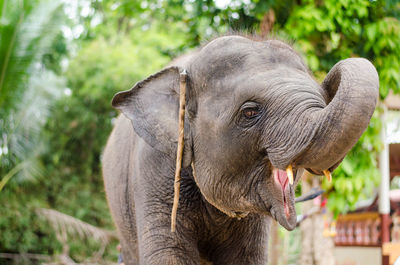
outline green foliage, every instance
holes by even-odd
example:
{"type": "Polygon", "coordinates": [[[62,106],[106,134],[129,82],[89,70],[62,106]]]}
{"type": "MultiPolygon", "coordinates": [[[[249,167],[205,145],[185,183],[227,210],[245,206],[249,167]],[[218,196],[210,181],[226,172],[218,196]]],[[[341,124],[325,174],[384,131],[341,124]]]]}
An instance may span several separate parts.
{"type": "Polygon", "coordinates": [[[61,6],[58,1],[14,1],[2,0],[0,3],[2,13],[0,31],[1,40],[0,45],[0,92],[0,106],[2,106],[2,115],[6,114],[13,109],[22,97],[34,69],[34,63],[39,61],[43,54],[51,45],[55,35],[62,20],[61,6]]]}
{"type": "Polygon", "coordinates": [[[400,37],[398,33],[400,29],[400,23],[397,18],[387,16],[389,12],[400,9],[400,7],[387,4],[383,1],[372,2],[364,0],[351,1],[345,0],[327,0],[320,6],[311,1],[296,7],[286,25],[285,30],[288,34],[296,39],[298,48],[304,55],[310,67],[314,72],[320,71],[327,72],[333,64],[339,60],[350,57],[365,57],[370,59],[376,67],[380,76],[380,90],[381,98],[385,98],[391,88],[396,93],[400,92],[400,77],[396,70],[400,63],[400,37]]]}
{"type": "Polygon", "coordinates": [[[40,173],[40,165],[37,158],[42,150],[40,134],[41,128],[46,121],[49,104],[57,95],[62,82],[50,72],[40,67],[40,61],[45,52],[51,45],[57,33],[57,29],[63,18],[61,6],[58,1],[12,1],[2,0],[0,4],[1,11],[0,30],[0,155],[0,175],[5,177],[0,182],[0,191],[12,176],[18,176],[22,179],[28,179],[40,173]]]}
{"type": "MultiPolygon", "coordinates": [[[[42,135],[42,129],[49,115],[50,106],[59,95],[64,84],[63,80],[41,64],[43,56],[52,45],[64,17],[61,4],[57,1],[12,1],[2,0],[0,4],[0,146],[0,200],[2,207],[0,218],[0,252],[34,252],[48,254],[52,254],[52,250],[57,247],[57,243],[45,224],[36,219],[33,209],[43,203],[42,189],[35,189],[35,193],[29,186],[33,183],[26,183],[25,180],[35,180],[43,174],[44,168],[39,157],[46,149],[46,142],[42,135]]],[[[0,260],[0,264],[11,264],[6,260],[0,260]]]]}
{"type": "MultiPolygon", "coordinates": [[[[45,194],[40,187],[33,189],[30,184],[25,182],[12,189],[8,187],[0,193],[0,200],[2,203],[2,211],[0,219],[0,235],[1,233],[0,248],[0,252],[23,253],[29,252],[32,253],[53,254],[55,249],[59,249],[61,247],[49,229],[46,223],[38,219],[34,211],[36,207],[43,206],[43,201],[45,201],[45,194]]],[[[0,264],[11,264],[4,260],[0,260],[0,264]]]]}

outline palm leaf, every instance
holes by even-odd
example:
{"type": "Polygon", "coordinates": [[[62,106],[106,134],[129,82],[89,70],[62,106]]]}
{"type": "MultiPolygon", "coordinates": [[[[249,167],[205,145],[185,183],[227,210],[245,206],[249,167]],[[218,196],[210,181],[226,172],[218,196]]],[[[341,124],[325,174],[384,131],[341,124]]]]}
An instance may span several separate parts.
{"type": "MultiPolygon", "coordinates": [[[[103,254],[106,247],[110,241],[114,239],[119,240],[115,232],[96,227],[92,225],[73,217],[52,209],[39,208],[36,211],[37,214],[47,219],[56,234],[57,239],[63,244],[64,252],[68,251],[67,242],[68,236],[77,237],[81,239],[94,239],[101,243],[99,250],[94,254],[94,259],[99,260],[103,254]]],[[[68,255],[68,252],[63,254],[68,255]]]]}
{"type": "Polygon", "coordinates": [[[39,1],[39,4],[34,5],[35,1],[23,0],[12,1],[6,0],[0,0],[0,6],[5,7],[5,12],[3,9],[0,27],[0,105],[3,110],[11,110],[21,98],[21,96],[25,90],[30,76],[34,70],[32,68],[36,62],[40,59],[44,52],[48,49],[59,30],[60,20],[64,17],[60,14],[62,11],[62,7],[59,1],[39,1]]]}
{"type": "Polygon", "coordinates": [[[0,130],[0,174],[3,187],[12,177],[17,176],[21,179],[28,179],[41,174],[42,169],[38,158],[44,146],[40,136],[41,129],[46,121],[51,102],[56,99],[64,85],[62,80],[43,68],[40,62],[43,55],[48,49],[59,32],[61,23],[64,18],[62,7],[59,1],[41,0],[37,1],[25,0],[0,0],[0,130]]]}
{"type": "Polygon", "coordinates": [[[108,242],[113,239],[118,239],[114,231],[111,231],[100,228],[97,227],[71,216],[52,209],[39,208],[35,211],[38,215],[46,218],[56,233],[74,236],[76,236],[82,239],[87,239],[91,238],[101,242],[108,242]]]}

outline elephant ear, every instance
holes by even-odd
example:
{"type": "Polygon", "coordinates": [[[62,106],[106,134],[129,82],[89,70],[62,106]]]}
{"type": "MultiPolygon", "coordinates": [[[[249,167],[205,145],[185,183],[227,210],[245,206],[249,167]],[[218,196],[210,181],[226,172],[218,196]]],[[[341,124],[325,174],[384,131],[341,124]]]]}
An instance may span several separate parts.
{"type": "MultiPolygon", "coordinates": [[[[120,92],[115,95],[112,101],[112,106],[122,111],[122,113],[132,121],[133,127],[136,133],[148,143],[152,147],[164,153],[171,155],[175,155],[178,141],[178,126],[180,74],[184,69],[174,66],[166,68],[142,81],[138,82],[134,87],[127,91],[120,92]]],[[[184,151],[185,155],[184,161],[188,159],[190,143],[187,119],[185,125],[185,147],[184,151]]]]}

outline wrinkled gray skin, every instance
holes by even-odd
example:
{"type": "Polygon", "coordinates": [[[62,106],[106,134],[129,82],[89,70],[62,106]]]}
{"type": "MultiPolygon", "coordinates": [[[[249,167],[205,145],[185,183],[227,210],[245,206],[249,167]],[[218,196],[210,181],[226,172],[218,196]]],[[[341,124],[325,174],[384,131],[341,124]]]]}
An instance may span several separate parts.
{"type": "Polygon", "coordinates": [[[131,90],[119,93],[113,98],[113,106],[122,111],[105,149],[103,161],[104,180],[110,208],[121,239],[125,264],[207,264],[266,264],[268,231],[272,217],[288,230],[294,229],[296,221],[294,202],[294,189],[304,169],[320,175],[326,169],[333,171],[366,128],[376,105],[379,85],[376,70],[369,61],[360,58],[344,60],[335,65],[321,85],[314,80],[301,59],[290,46],[276,40],[257,42],[241,36],[229,36],[216,39],[198,51],[174,62],[168,67],[134,86],[131,90]],[[184,159],[176,233],[170,233],[170,224],[178,130],[179,72],[186,68],[188,75],[184,159]],[[284,170],[290,164],[294,167],[295,185],[282,186],[272,174],[273,168],[284,170]],[[284,214],[284,200],[289,205],[289,214],[284,214]],[[192,173],[192,161],[195,169],[195,178],[192,173]]]}

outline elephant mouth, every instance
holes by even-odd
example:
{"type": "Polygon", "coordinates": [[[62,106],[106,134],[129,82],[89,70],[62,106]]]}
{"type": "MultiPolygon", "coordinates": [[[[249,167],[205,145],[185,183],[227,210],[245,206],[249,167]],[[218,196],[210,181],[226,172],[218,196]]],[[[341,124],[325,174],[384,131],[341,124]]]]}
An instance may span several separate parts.
{"type": "MultiPolygon", "coordinates": [[[[272,217],[281,225],[288,230],[292,230],[296,227],[297,221],[297,216],[295,206],[295,191],[296,187],[302,176],[304,172],[304,168],[293,168],[290,165],[287,170],[283,170],[273,167],[272,172],[273,183],[274,189],[274,194],[278,194],[269,211],[272,217]]],[[[325,175],[328,179],[328,181],[331,181],[331,175],[330,170],[326,170],[308,169],[307,167],[307,171],[311,172],[317,175],[325,175]]],[[[333,169],[337,167],[336,164],[329,169],[333,169]]]]}
{"type": "Polygon", "coordinates": [[[274,185],[275,193],[278,194],[275,202],[270,209],[270,213],[273,218],[281,225],[288,230],[292,230],[296,227],[297,217],[295,207],[295,188],[304,170],[295,169],[290,171],[286,170],[287,171],[276,168],[273,168],[272,173],[274,185]]]}

